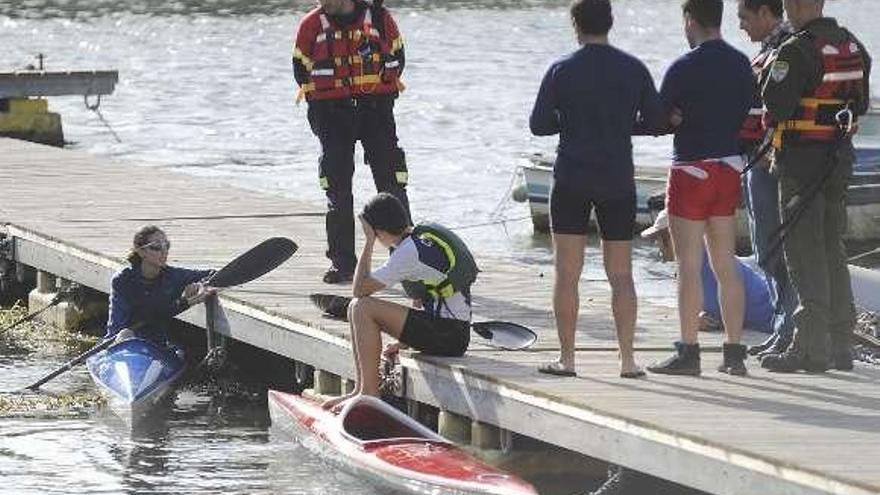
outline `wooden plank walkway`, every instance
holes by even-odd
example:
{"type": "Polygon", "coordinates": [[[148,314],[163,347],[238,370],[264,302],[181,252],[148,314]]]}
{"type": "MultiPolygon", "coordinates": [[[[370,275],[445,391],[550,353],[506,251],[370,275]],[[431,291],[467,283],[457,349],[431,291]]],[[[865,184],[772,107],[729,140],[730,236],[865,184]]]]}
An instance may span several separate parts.
{"type": "MultiPolygon", "coordinates": [[[[537,374],[537,364],[554,358],[557,345],[550,307],[551,277],[539,275],[543,270],[502,260],[479,259],[484,272],[474,289],[476,316],[481,319],[510,319],[536,329],[540,339],[531,352],[501,352],[476,344],[464,359],[443,359],[409,356],[403,360],[407,396],[504,428],[713,493],[726,494],[880,494],[880,369],[859,366],[854,373],[775,375],[760,371],[752,361],[750,377],[735,378],[713,372],[721,356],[706,352],[703,378],[650,377],[636,382],[617,378],[615,341],[606,282],[581,283],[582,311],[578,335],[579,379],[559,379],[537,374]]],[[[110,274],[121,262],[136,228],[151,222],[164,227],[172,241],[171,262],[184,266],[217,267],[266,237],[281,235],[293,238],[301,247],[294,258],[273,273],[242,288],[225,292],[221,301],[230,325],[221,331],[239,339],[343,375],[351,374],[346,325],[322,318],[306,299],[311,292],[345,292],[347,288],[326,286],[318,280],[325,265],[322,208],[282,198],[234,188],[220,182],[7,139],[0,139],[0,220],[20,241],[21,255],[33,265],[106,292],[110,274]]],[[[642,363],[660,358],[678,334],[675,309],[640,300],[637,346],[642,363]]],[[[184,319],[204,325],[204,312],[194,307],[184,319]]],[[[704,344],[717,349],[721,336],[703,335],[704,344]]]]}

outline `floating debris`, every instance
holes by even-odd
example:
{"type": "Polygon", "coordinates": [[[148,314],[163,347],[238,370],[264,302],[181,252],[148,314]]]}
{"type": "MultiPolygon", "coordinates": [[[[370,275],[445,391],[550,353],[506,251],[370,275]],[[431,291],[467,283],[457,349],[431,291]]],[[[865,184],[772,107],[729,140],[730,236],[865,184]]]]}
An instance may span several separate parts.
{"type": "Polygon", "coordinates": [[[28,308],[17,303],[10,308],[0,309],[0,347],[14,348],[18,352],[39,352],[44,351],[77,354],[91,348],[100,338],[77,332],[66,331],[36,320],[29,321],[9,330],[2,330],[28,314],[28,308]]]}
{"type": "Polygon", "coordinates": [[[73,418],[86,417],[98,407],[105,404],[105,400],[96,393],[81,392],[62,395],[11,393],[0,394],[0,418],[4,419],[11,418],[73,418]]]}

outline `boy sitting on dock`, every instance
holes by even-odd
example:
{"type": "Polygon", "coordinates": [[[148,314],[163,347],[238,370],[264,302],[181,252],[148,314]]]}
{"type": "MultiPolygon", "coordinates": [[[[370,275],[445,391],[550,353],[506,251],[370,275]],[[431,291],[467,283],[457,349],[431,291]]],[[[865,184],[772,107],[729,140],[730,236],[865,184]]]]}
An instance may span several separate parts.
{"type": "Polygon", "coordinates": [[[391,194],[379,193],[368,202],[359,218],[363,229],[365,241],[354,275],[352,300],[347,309],[357,376],[355,389],[349,394],[326,401],[322,406],[331,408],[356,395],[378,396],[380,387],[378,371],[381,351],[381,333],[385,332],[400,341],[388,350],[411,347],[424,353],[437,356],[460,357],[466,352],[470,337],[471,307],[470,289],[478,270],[471,254],[463,242],[449,230],[436,224],[409,225],[407,212],[401,202],[391,194]],[[375,293],[400,282],[408,296],[415,300],[415,308],[372,297],[375,293]],[[385,264],[375,270],[371,269],[373,250],[377,240],[392,252],[385,264]]]}

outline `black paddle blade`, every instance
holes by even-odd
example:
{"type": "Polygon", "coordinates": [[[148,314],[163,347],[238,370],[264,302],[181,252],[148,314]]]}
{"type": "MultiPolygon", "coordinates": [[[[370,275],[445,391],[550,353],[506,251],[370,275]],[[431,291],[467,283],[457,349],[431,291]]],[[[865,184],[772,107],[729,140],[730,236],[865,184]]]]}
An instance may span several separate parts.
{"type": "Polygon", "coordinates": [[[266,240],[239,256],[215,273],[208,282],[209,286],[221,288],[236,286],[256,279],[273,270],[290,258],[298,249],[296,243],[289,239],[280,237],[275,237],[266,240]]]}
{"type": "Polygon", "coordinates": [[[348,308],[351,298],[337,295],[316,293],[308,296],[314,305],[324,312],[324,315],[333,318],[347,321],[347,314],[348,308]]]}
{"type": "Polygon", "coordinates": [[[484,344],[501,349],[508,350],[521,350],[530,347],[537,339],[537,335],[530,329],[526,327],[515,323],[503,321],[486,321],[472,323],[472,330],[485,340],[484,344]]]}

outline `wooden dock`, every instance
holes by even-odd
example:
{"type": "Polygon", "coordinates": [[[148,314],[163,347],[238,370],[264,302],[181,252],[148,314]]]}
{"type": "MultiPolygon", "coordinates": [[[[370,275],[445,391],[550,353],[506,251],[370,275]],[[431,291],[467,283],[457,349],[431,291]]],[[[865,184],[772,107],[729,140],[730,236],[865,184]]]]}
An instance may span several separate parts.
{"type": "MultiPolygon", "coordinates": [[[[609,290],[605,282],[582,282],[582,311],[578,335],[578,378],[556,378],[536,373],[536,366],[555,357],[557,345],[550,307],[552,276],[546,269],[479,258],[483,273],[474,288],[475,312],[478,319],[507,319],[536,329],[540,339],[529,352],[504,352],[479,345],[478,338],[464,359],[443,359],[408,355],[402,358],[404,394],[411,399],[492,425],[705,491],[723,495],[880,494],[880,369],[859,365],[850,373],[780,375],[763,372],[752,360],[748,377],[730,377],[713,371],[720,361],[720,335],[702,335],[705,346],[702,378],[649,375],[644,381],[618,379],[609,290]]],[[[353,375],[346,324],[322,318],[306,297],[315,291],[345,294],[346,288],[325,285],[318,279],[326,266],[322,209],[291,200],[234,188],[221,182],[8,139],[0,139],[0,222],[13,243],[17,262],[107,293],[111,274],[120,266],[136,228],[152,222],[164,228],[172,242],[171,263],[183,266],[218,267],[268,236],[287,236],[301,245],[295,257],[264,278],[222,294],[217,332],[347,378],[353,375]]],[[[675,309],[642,299],[637,334],[638,359],[645,364],[665,355],[678,330],[675,309]]],[[[197,306],[180,318],[206,328],[205,309],[197,306]]]]}

